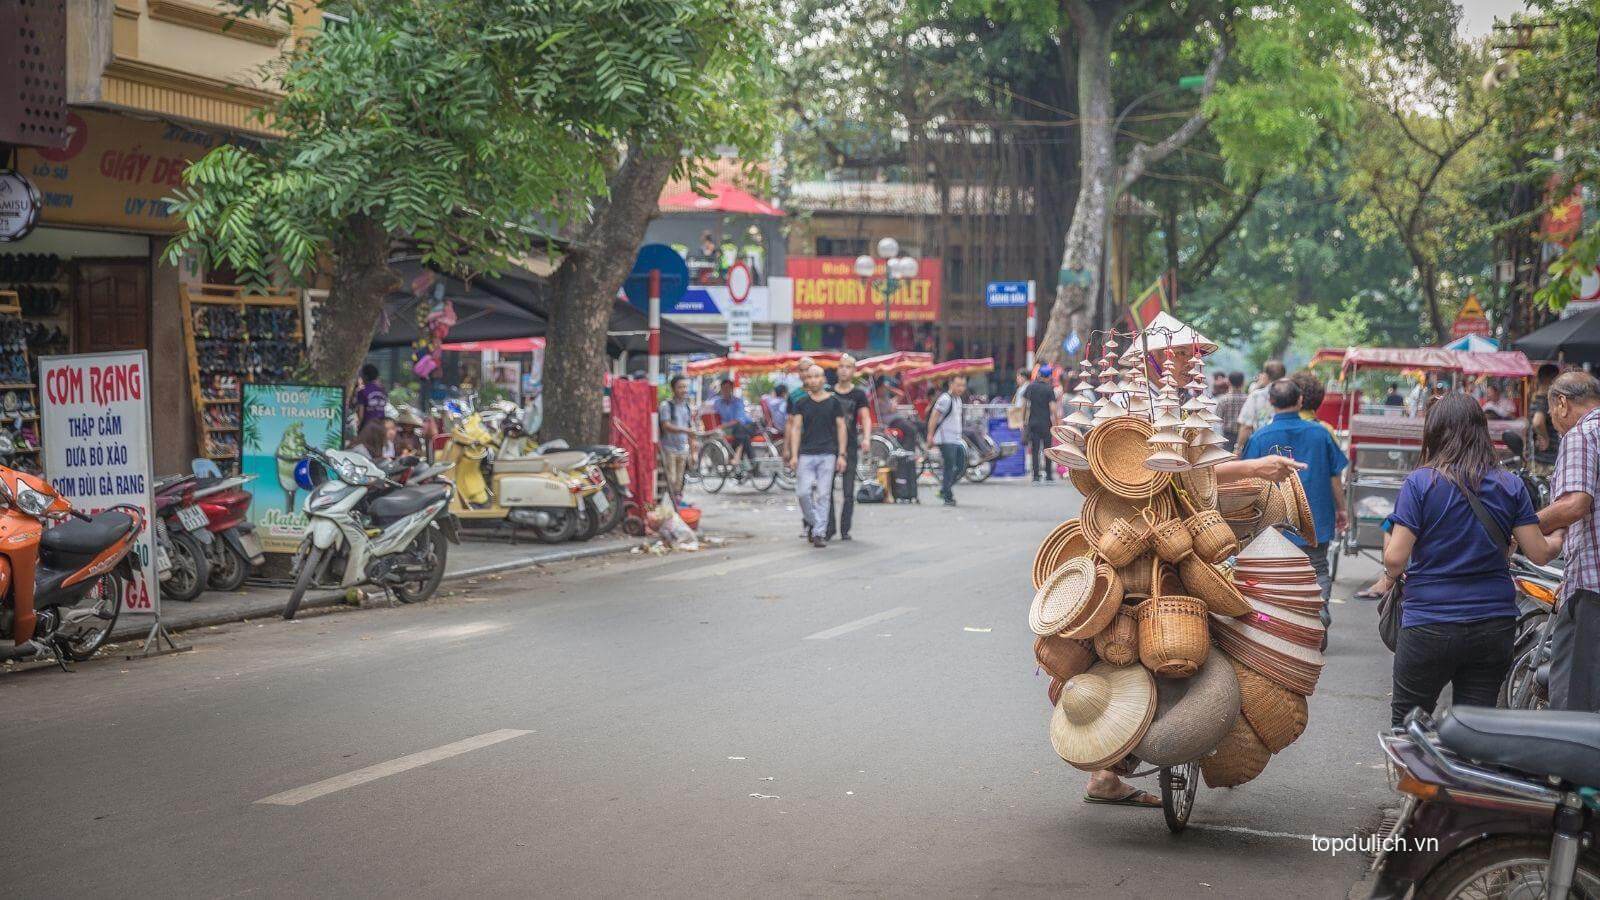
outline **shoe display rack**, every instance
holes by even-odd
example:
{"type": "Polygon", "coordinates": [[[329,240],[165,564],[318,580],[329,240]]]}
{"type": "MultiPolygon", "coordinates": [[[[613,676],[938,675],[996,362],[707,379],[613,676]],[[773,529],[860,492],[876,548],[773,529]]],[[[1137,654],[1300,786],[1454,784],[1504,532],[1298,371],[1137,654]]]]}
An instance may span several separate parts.
{"type": "Polygon", "coordinates": [[[0,431],[10,438],[12,448],[9,460],[0,459],[1,463],[35,472],[39,470],[41,445],[37,390],[36,364],[29,346],[30,324],[24,319],[20,295],[16,290],[0,290],[0,431]]]}
{"type": "Polygon", "coordinates": [[[240,407],[241,385],[248,382],[272,383],[292,380],[304,359],[304,332],[300,299],[292,296],[247,295],[241,287],[204,284],[195,289],[180,285],[180,298],[188,366],[200,455],[214,460],[225,473],[237,473],[240,442],[240,407]]]}

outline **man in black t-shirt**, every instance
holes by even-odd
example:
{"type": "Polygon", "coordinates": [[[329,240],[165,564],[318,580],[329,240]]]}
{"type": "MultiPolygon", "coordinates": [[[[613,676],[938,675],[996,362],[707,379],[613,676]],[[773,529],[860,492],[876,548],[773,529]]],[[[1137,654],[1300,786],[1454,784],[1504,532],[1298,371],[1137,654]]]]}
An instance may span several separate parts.
{"type": "Polygon", "coordinates": [[[796,494],[806,523],[809,539],[816,548],[826,547],[826,496],[835,473],[843,470],[847,443],[847,428],[844,405],[833,392],[826,388],[824,374],[820,367],[813,365],[803,373],[804,394],[794,401],[787,425],[786,446],[789,466],[796,472],[796,494]]]}
{"type": "Polygon", "coordinates": [[[836,520],[834,497],[830,481],[829,507],[826,537],[830,540],[837,531],[842,540],[849,541],[852,526],[858,464],[861,447],[869,438],[871,428],[870,401],[866,391],[854,383],[856,360],[847,354],[840,359],[833,395],[842,403],[845,416],[847,435],[844,466],[839,479],[843,493],[842,510],[836,520]]]}
{"type": "Polygon", "coordinates": [[[1025,433],[1031,459],[1033,484],[1040,483],[1042,469],[1045,481],[1054,482],[1054,466],[1046,463],[1042,450],[1052,442],[1051,429],[1057,418],[1058,407],[1054,389],[1051,383],[1052,369],[1049,365],[1041,365],[1035,378],[1023,391],[1022,395],[1026,409],[1025,433]]]}

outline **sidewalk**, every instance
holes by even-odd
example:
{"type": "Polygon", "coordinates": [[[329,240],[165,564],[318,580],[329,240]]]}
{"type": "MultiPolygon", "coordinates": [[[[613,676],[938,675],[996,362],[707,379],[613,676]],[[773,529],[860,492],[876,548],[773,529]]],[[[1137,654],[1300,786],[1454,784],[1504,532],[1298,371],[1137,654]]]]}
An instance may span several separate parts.
{"type": "MultiPolygon", "coordinates": [[[[504,540],[465,539],[460,545],[450,545],[444,581],[449,581],[538,565],[628,552],[643,543],[645,539],[622,535],[620,531],[585,543],[571,542],[555,545],[524,541],[512,546],[504,540]]],[[[280,616],[289,592],[289,586],[247,582],[243,590],[227,593],[208,591],[191,603],[162,601],[162,623],[172,632],[266,616],[280,616]]],[[[151,619],[140,616],[129,616],[119,620],[110,640],[142,639],[150,630],[151,619]]],[[[336,590],[310,593],[302,602],[302,609],[333,606],[343,602],[345,591],[336,590]]]]}

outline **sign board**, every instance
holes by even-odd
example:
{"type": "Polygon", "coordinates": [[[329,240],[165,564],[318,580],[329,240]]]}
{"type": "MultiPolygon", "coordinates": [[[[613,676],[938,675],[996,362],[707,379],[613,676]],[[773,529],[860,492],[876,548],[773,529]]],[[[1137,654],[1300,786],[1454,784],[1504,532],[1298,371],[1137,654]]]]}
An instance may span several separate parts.
{"type": "Polygon", "coordinates": [[[1471,334],[1477,334],[1483,336],[1488,336],[1490,332],[1490,326],[1485,313],[1476,295],[1469,295],[1457,315],[1452,326],[1452,337],[1459,338],[1471,334]]]}
{"type": "Polygon", "coordinates": [[[291,553],[297,550],[308,521],[299,505],[304,499],[294,479],[294,468],[309,447],[337,449],[341,446],[345,395],[339,387],[292,384],[245,384],[241,386],[241,474],[253,477],[246,487],[253,496],[248,515],[266,552],[291,553]]]}
{"type": "Polygon", "coordinates": [[[738,343],[749,344],[753,339],[753,317],[750,310],[735,305],[726,311],[727,327],[725,343],[730,344],[738,343]]]}
{"type": "Polygon", "coordinates": [[[624,291],[630,303],[642,310],[648,311],[649,289],[649,273],[653,270],[660,271],[660,292],[661,308],[664,314],[672,309],[688,288],[690,279],[687,263],[677,250],[666,244],[646,244],[641,247],[632,270],[624,284],[624,291]]]}
{"type": "MultiPolygon", "coordinates": [[[[790,257],[785,261],[786,272],[793,285],[793,322],[881,322],[884,318],[885,301],[880,289],[885,276],[884,261],[879,260],[870,286],[854,272],[854,257],[790,257]]],[[[939,318],[942,275],[942,261],[936,257],[919,259],[918,276],[899,282],[889,301],[889,315],[892,322],[932,322],[939,318]]]]}
{"type": "Polygon", "coordinates": [[[988,282],[985,292],[985,305],[989,308],[1026,308],[1029,298],[1028,281],[1009,281],[1007,282],[988,282]]]}
{"type": "Polygon", "coordinates": [[[753,283],[752,275],[748,266],[742,261],[737,261],[729,269],[727,275],[727,287],[731,301],[735,304],[743,304],[748,297],[753,283]]]}
{"type": "Polygon", "coordinates": [[[0,243],[19,241],[30,233],[38,222],[41,206],[40,194],[33,184],[25,177],[13,170],[0,170],[0,243]]]}
{"type": "Polygon", "coordinates": [[[82,513],[90,515],[119,504],[135,505],[144,511],[147,528],[135,546],[142,576],[123,590],[122,615],[160,615],[153,526],[150,382],[148,352],[140,350],[44,357],[39,360],[44,471],[52,487],[82,513]]]}

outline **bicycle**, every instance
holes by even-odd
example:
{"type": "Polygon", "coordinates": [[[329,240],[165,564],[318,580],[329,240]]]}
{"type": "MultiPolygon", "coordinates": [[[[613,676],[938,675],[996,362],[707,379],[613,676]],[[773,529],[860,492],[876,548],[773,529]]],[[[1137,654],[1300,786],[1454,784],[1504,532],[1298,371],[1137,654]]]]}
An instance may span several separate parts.
{"type": "Polygon", "coordinates": [[[710,493],[719,493],[730,479],[748,483],[764,494],[777,485],[791,491],[795,485],[795,473],[786,464],[783,456],[781,436],[763,432],[751,436],[750,453],[743,468],[733,465],[733,447],[723,431],[718,430],[699,434],[702,444],[691,469],[694,473],[694,481],[710,493]]]}

